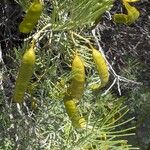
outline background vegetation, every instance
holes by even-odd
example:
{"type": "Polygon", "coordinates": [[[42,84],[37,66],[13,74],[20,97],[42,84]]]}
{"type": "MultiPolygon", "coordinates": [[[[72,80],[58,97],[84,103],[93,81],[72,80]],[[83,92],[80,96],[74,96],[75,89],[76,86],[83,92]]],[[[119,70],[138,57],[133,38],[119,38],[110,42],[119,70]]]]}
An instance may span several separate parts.
{"type": "Polygon", "coordinates": [[[133,4],[138,8],[141,14],[139,19],[133,24],[129,26],[115,24],[112,20],[112,15],[122,11],[122,5],[121,1],[104,1],[92,0],[87,2],[86,0],[82,1],[78,0],[74,1],[69,0],[61,1],[59,0],[55,1],[43,0],[44,9],[40,20],[34,31],[30,34],[25,35],[19,32],[18,27],[31,1],[24,1],[2,0],[0,3],[0,56],[1,69],[0,86],[1,90],[0,97],[0,149],[5,150],[36,150],[63,149],[88,150],[92,149],[109,150],[123,150],[134,149],[149,150],[150,146],[150,121],[149,116],[150,112],[150,104],[149,100],[150,96],[150,72],[149,68],[150,64],[149,37],[149,23],[150,19],[148,10],[150,6],[149,0],[142,0],[133,4]],[[88,122],[86,129],[74,129],[66,113],[62,99],[67,86],[72,76],[70,68],[76,47],[86,66],[86,87],[82,98],[78,105],[80,110],[88,122]],[[21,59],[24,52],[32,38],[35,38],[39,35],[37,39],[36,50],[37,59],[34,74],[25,97],[25,101],[22,106],[11,102],[16,78],[21,59]],[[89,87],[97,81],[98,76],[91,57],[91,51],[87,46],[88,39],[97,49],[101,47],[110,65],[110,70],[111,76],[109,84],[103,89],[94,91],[89,87]],[[119,89],[117,83],[104,95],[114,80],[119,78],[119,89]],[[119,95],[118,89],[122,90],[119,95]]]}

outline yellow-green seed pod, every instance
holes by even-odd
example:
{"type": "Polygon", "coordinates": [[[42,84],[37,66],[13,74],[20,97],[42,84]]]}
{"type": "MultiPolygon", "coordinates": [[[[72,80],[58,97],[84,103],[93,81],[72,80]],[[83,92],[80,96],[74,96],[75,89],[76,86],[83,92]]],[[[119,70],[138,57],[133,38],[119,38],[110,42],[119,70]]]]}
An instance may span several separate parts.
{"type": "Polygon", "coordinates": [[[19,67],[19,72],[18,76],[16,80],[16,83],[14,93],[13,102],[17,102],[19,103],[23,102],[24,95],[28,85],[33,73],[33,69],[35,62],[35,52],[33,46],[33,44],[30,49],[26,50],[25,54],[23,56],[20,68],[19,67]]]}
{"type": "Polygon", "coordinates": [[[113,20],[115,23],[124,24],[122,23],[126,24],[128,19],[128,16],[125,14],[119,13],[121,14],[114,14],[113,16],[113,20]]]}
{"type": "Polygon", "coordinates": [[[38,22],[39,19],[42,12],[43,7],[40,1],[38,0],[34,0],[34,1],[29,8],[23,20],[20,24],[19,27],[19,31],[23,33],[30,33],[38,22]]]}
{"type": "Polygon", "coordinates": [[[72,64],[72,71],[74,74],[74,75],[71,82],[70,87],[68,89],[68,94],[73,98],[80,99],[82,96],[84,91],[85,75],[85,70],[83,62],[80,57],[76,54],[72,64]]]}
{"type": "Polygon", "coordinates": [[[128,3],[137,2],[140,0],[122,0],[125,2],[130,2],[128,3]]]}
{"type": "Polygon", "coordinates": [[[125,24],[129,25],[133,23],[139,18],[140,14],[138,10],[133,6],[132,6],[128,3],[124,1],[124,5],[128,13],[127,17],[128,15],[127,19],[127,23],[125,24]]]}
{"type": "Polygon", "coordinates": [[[86,126],[86,120],[82,117],[81,117],[76,105],[74,100],[72,99],[70,98],[72,97],[66,96],[64,98],[64,103],[66,111],[71,121],[73,126],[76,128],[85,128],[86,126]]]}
{"type": "Polygon", "coordinates": [[[97,70],[98,71],[101,82],[101,84],[100,88],[104,87],[108,82],[109,80],[109,73],[107,64],[104,58],[101,53],[102,52],[100,52],[97,50],[93,48],[92,51],[93,60],[94,60],[97,70]]]}
{"type": "Polygon", "coordinates": [[[113,18],[114,22],[122,24],[123,23],[127,25],[129,25],[133,23],[139,18],[140,14],[138,10],[133,6],[130,5],[129,2],[134,2],[139,0],[123,0],[123,3],[127,11],[127,14],[121,14],[123,13],[118,14],[114,14],[113,18]]]}

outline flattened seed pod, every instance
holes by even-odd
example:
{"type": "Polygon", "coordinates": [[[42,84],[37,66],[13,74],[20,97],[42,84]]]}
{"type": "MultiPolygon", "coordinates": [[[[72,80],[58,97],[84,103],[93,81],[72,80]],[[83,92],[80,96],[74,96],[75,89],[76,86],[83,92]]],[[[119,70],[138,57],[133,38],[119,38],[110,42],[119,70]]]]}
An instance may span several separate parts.
{"type": "Polygon", "coordinates": [[[19,103],[23,102],[23,98],[28,85],[30,80],[33,73],[33,69],[35,62],[35,52],[33,48],[33,46],[31,46],[31,48],[27,50],[26,51],[24,55],[23,56],[20,68],[19,67],[19,72],[16,82],[14,93],[13,102],[15,102],[19,103]]]}
{"type": "Polygon", "coordinates": [[[113,17],[114,22],[122,24],[122,23],[126,24],[128,19],[128,16],[125,14],[120,14],[122,13],[118,14],[114,14],[113,17]]]}
{"type": "Polygon", "coordinates": [[[74,74],[74,75],[71,82],[70,87],[68,89],[68,95],[69,93],[72,98],[80,99],[82,96],[84,91],[85,75],[85,70],[84,65],[80,57],[76,54],[72,64],[72,71],[74,74]]]}
{"type": "Polygon", "coordinates": [[[138,10],[133,6],[132,6],[128,3],[124,1],[125,2],[123,2],[126,9],[127,9],[128,14],[127,17],[128,15],[127,19],[127,23],[125,24],[129,25],[133,23],[139,18],[140,14],[138,10]]]}
{"type": "Polygon", "coordinates": [[[101,80],[101,84],[100,88],[104,87],[108,82],[109,80],[109,73],[107,64],[104,58],[101,53],[97,50],[96,49],[92,49],[92,53],[93,59],[95,63],[97,70],[99,74],[99,76],[101,80]]]}
{"type": "Polygon", "coordinates": [[[123,1],[131,3],[132,2],[138,2],[140,0],[123,0],[123,1]]]}
{"type": "Polygon", "coordinates": [[[20,24],[19,27],[19,31],[23,33],[28,33],[32,31],[35,26],[38,22],[39,19],[42,12],[42,8],[43,9],[41,2],[40,4],[40,0],[34,0],[34,1],[29,8],[23,20],[20,24]]]}
{"type": "Polygon", "coordinates": [[[67,96],[65,96],[64,99],[64,103],[66,111],[71,121],[73,126],[76,128],[84,128],[86,125],[86,120],[82,117],[81,117],[76,105],[74,100],[71,99],[71,96],[70,98],[67,96]]]}

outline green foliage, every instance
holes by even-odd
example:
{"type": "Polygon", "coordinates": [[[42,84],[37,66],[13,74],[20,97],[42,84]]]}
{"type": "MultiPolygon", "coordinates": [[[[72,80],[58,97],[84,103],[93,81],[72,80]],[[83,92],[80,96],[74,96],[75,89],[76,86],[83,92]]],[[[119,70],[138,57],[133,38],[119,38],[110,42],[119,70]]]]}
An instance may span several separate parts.
{"type": "MultiPolygon", "coordinates": [[[[84,0],[72,1],[68,0],[62,1],[56,0],[58,1],[51,1],[52,7],[51,16],[48,15],[46,9],[47,9],[46,4],[41,19],[37,27],[37,31],[33,36],[36,40],[36,46],[37,48],[36,53],[37,57],[34,74],[25,97],[25,102],[21,105],[12,103],[10,99],[8,100],[4,95],[4,101],[1,116],[2,128],[0,128],[0,142],[4,150],[9,148],[11,150],[15,149],[54,150],[68,150],[72,149],[79,150],[88,150],[86,149],[103,150],[107,149],[116,150],[121,150],[138,149],[131,146],[127,141],[122,138],[128,135],[135,135],[131,132],[135,127],[131,127],[122,129],[122,126],[134,119],[130,118],[126,120],[122,120],[125,114],[129,111],[126,106],[122,106],[122,99],[118,99],[110,94],[102,97],[102,91],[98,90],[94,91],[89,87],[97,82],[98,75],[94,66],[90,49],[84,44],[85,40],[78,36],[71,34],[70,29],[82,34],[85,39],[93,40],[93,38],[89,32],[86,33],[86,25],[91,26],[98,17],[111,8],[114,0],[84,0]],[[84,59],[86,70],[86,82],[84,94],[77,106],[86,119],[89,124],[83,129],[74,129],[64,107],[63,98],[69,84],[73,76],[70,66],[75,52],[74,48],[77,48],[78,54],[84,59]],[[33,99],[37,106],[35,109],[32,105],[33,99]]],[[[22,53],[21,49],[15,50],[17,62],[22,53]]],[[[11,70],[15,77],[16,70],[11,70]]],[[[4,75],[8,73],[7,69],[4,75]]],[[[25,9],[26,6],[22,3],[25,9]]]]}
{"type": "Polygon", "coordinates": [[[46,15],[47,11],[47,7],[45,5],[43,16],[40,23],[39,22],[39,27],[42,28],[44,24],[45,25],[47,24],[51,25],[52,30],[58,31],[63,30],[78,29],[76,28],[87,27],[84,25],[90,25],[94,23],[96,19],[100,17],[103,13],[111,8],[114,1],[114,0],[73,0],[74,1],[68,0],[64,0],[63,2],[58,0],[56,1],[51,1],[51,13],[50,15],[46,15]]]}
{"type": "MultiPolygon", "coordinates": [[[[62,81],[67,84],[72,76],[68,67],[64,68],[61,61],[59,57],[52,57],[53,51],[48,51],[46,52],[39,49],[37,52],[38,58],[36,62],[36,70],[34,74],[34,82],[36,79],[36,82],[30,83],[35,85],[32,92],[27,94],[26,101],[23,105],[11,104],[5,106],[3,115],[2,116],[2,122],[9,121],[4,126],[4,130],[1,131],[1,135],[8,138],[1,139],[3,147],[6,147],[8,143],[11,150],[17,146],[21,149],[41,149],[45,150],[52,149],[60,149],[64,150],[75,149],[85,149],[89,148],[102,149],[106,148],[119,150],[120,149],[126,150],[131,149],[135,149],[128,145],[127,140],[122,140],[121,137],[134,134],[129,131],[135,128],[133,127],[125,129],[121,129],[122,125],[132,120],[132,118],[125,121],[121,122],[121,118],[128,112],[128,109],[121,104],[122,99],[118,100],[113,95],[109,94],[103,97],[102,97],[100,92],[93,93],[89,88],[85,88],[85,93],[82,100],[80,104],[80,112],[82,112],[88,122],[88,126],[84,129],[80,130],[76,130],[73,128],[70,120],[66,113],[62,99],[64,95],[63,94],[65,91],[64,85],[62,81]],[[35,98],[37,104],[37,108],[33,110],[31,107],[32,98],[35,98]],[[6,133],[5,130],[9,130],[11,132],[6,133]],[[61,73],[59,70],[62,66],[61,73]],[[13,132],[15,134],[10,134],[13,132]]],[[[59,55],[62,53],[58,53],[59,55]]]]}
{"type": "Polygon", "coordinates": [[[88,147],[96,147],[95,149],[103,149],[107,147],[110,149],[130,149],[130,147],[127,143],[127,141],[120,138],[129,135],[134,135],[130,130],[134,129],[134,127],[126,129],[115,130],[116,128],[121,126],[126,123],[132,120],[132,118],[122,122],[120,122],[122,117],[129,111],[126,107],[123,107],[121,103],[117,101],[113,104],[111,95],[107,95],[106,97],[101,97],[101,99],[97,98],[95,102],[89,102],[89,98],[87,101],[83,100],[84,106],[81,111],[85,113],[85,115],[88,120],[88,125],[86,129],[79,130],[75,130],[65,112],[64,107],[62,102],[60,101],[51,100],[50,98],[40,94],[42,97],[37,98],[38,108],[34,111],[30,110],[24,103],[24,106],[15,105],[9,106],[8,111],[3,117],[6,116],[3,120],[3,122],[9,118],[9,114],[13,116],[10,121],[4,128],[14,132],[15,134],[14,136],[3,131],[0,133],[7,137],[2,143],[6,146],[6,141],[12,140],[9,146],[13,147],[9,149],[13,149],[15,144],[21,149],[31,149],[29,148],[36,149],[60,149],[64,150],[75,149],[85,149],[88,147]],[[104,100],[105,104],[106,105],[102,104],[104,100]],[[5,135],[8,134],[9,136],[5,135]]]}

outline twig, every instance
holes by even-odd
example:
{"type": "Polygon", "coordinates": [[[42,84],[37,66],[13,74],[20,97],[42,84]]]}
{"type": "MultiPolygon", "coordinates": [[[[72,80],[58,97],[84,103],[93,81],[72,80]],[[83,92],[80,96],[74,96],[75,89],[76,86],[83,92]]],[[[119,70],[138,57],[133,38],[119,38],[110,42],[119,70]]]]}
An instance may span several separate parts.
{"type": "Polygon", "coordinates": [[[115,78],[113,82],[109,87],[102,95],[102,96],[107,94],[114,85],[115,84],[117,79],[115,78]]]}
{"type": "Polygon", "coordinates": [[[52,24],[48,24],[45,26],[38,32],[34,35],[33,34],[33,38],[36,42],[38,40],[41,35],[41,33],[45,32],[46,29],[52,26],[50,25],[52,24]]]}
{"type": "Polygon", "coordinates": [[[46,34],[48,34],[46,33],[50,31],[52,35],[52,31],[50,30],[45,30],[51,26],[51,24],[48,24],[45,26],[39,31],[32,35],[31,35],[27,38],[23,39],[19,39],[12,37],[14,39],[12,40],[23,41],[25,42],[28,41],[32,39],[36,41],[39,40],[41,40],[45,35],[46,34]],[[42,37],[41,35],[43,33],[42,37]],[[41,36],[41,37],[40,37],[40,36],[41,36]]]}

